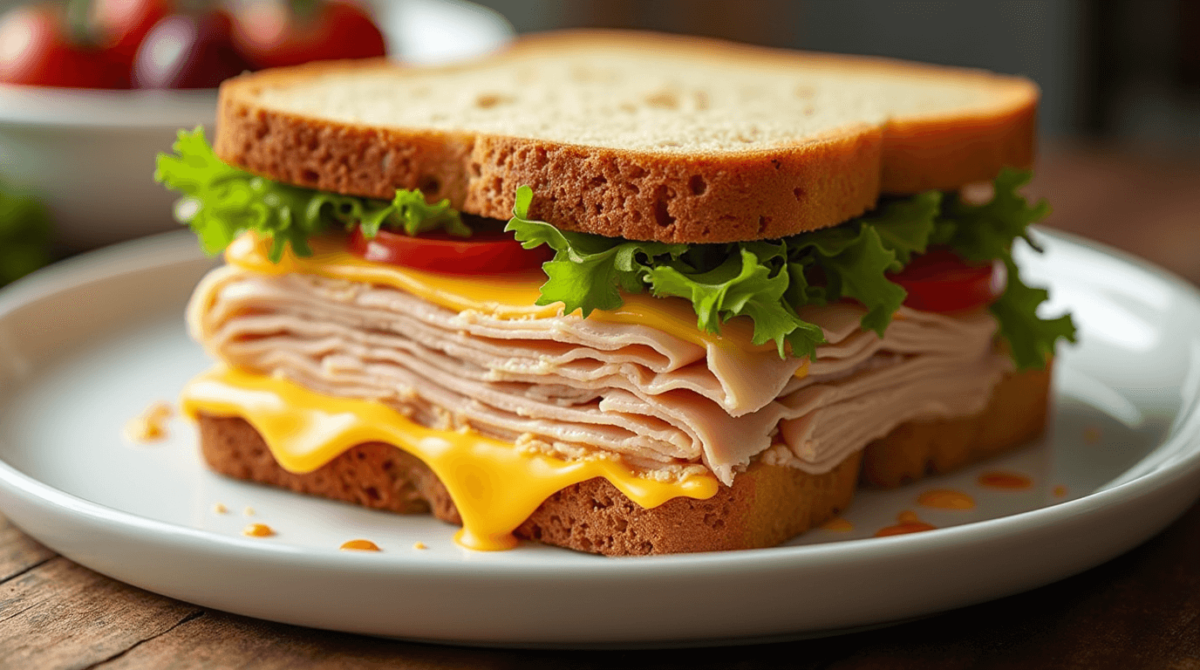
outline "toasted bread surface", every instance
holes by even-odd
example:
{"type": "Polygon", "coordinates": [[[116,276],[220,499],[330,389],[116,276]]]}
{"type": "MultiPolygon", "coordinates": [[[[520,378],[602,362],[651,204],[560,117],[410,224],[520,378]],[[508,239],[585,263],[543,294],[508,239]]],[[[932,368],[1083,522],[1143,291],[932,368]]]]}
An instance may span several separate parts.
{"type": "MultiPolygon", "coordinates": [[[[849,505],[860,478],[867,483],[888,486],[918,478],[929,472],[941,472],[1018,446],[1040,433],[1045,421],[1050,374],[1046,371],[1011,374],[999,383],[987,408],[979,415],[957,420],[907,423],[826,473],[815,476],[793,468],[755,462],[708,501],[677,497],[654,509],[642,509],[604,479],[594,479],[566,488],[547,499],[515,532],[517,536],[577,550],[614,556],[748,549],[774,546],[831,518],[849,505]]],[[[258,432],[241,418],[202,415],[199,420],[201,449],[209,466],[220,474],[398,513],[432,512],[438,519],[459,525],[461,518],[443,483],[420,460],[388,444],[372,443],[355,446],[313,473],[293,474],[278,466],[258,432]]]]}
{"type": "Polygon", "coordinates": [[[534,188],[531,214],[564,229],[632,239],[698,243],[776,238],[838,224],[872,207],[880,194],[954,188],[994,177],[1003,166],[1028,167],[1032,162],[1037,88],[1027,80],[981,72],[876,59],[772,50],[706,39],[589,30],[524,38],[505,52],[485,60],[437,68],[407,68],[382,62],[325,63],[251,74],[228,81],[221,87],[216,151],[223,160],[269,178],[305,187],[386,199],[398,189],[420,189],[431,199],[449,198],[461,212],[508,219],[518,186],[534,188]]]}

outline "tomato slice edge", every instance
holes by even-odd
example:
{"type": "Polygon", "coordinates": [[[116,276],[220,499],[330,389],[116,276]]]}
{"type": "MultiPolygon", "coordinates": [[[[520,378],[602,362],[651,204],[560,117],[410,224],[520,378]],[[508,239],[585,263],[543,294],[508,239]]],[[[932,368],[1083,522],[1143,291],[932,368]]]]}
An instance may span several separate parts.
{"type": "Polygon", "coordinates": [[[889,275],[889,279],[909,292],[903,304],[913,309],[941,313],[962,311],[981,307],[991,304],[1003,293],[1007,279],[1004,265],[998,261],[985,265],[974,265],[963,260],[948,249],[938,248],[916,257],[901,272],[889,275]]]}
{"type": "Polygon", "coordinates": [[[351,233],[347,246],[350,252],[366,260],[444,274],[471,275],[504,273],[536,268],[553,256],[553,251],[543,246],[528,250],[507,233],[478,232],[468,238],[460,238],[438,233],[410,236],[381,229],[373,238],[367,239],[358,226],[351,233]]]}

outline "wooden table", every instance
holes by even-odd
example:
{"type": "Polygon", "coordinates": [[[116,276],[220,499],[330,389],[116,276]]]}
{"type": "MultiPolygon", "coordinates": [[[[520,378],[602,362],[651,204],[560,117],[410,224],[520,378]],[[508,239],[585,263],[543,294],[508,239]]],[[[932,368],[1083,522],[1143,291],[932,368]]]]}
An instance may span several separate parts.
{"type": "MultiPolygon", "coordinates": [[[[956,668],[960,667],[1157,668],[1200,670],[1200,508],[1198,504],[1160,535],[1131,552],[1083,574],[1031,592],[886,629],[821,640],[702,650],[576,652],[463,649],[388,641],[258,621],[174,601],[110,580],[54,554],[0,518],[0,668],[162,668],[243,666],[261,668],[602,668],[613,667],[743,668],[776,667],[780,658],[799,668],[956,668]]],[[[1200,156],[1166,159],[1115,151],[1093,151],[1065,147],[1047,154],[1030,193],[1049,196],[1056,209],[1049,224],[1134,252],[1200,284],[1200,156]]]]}

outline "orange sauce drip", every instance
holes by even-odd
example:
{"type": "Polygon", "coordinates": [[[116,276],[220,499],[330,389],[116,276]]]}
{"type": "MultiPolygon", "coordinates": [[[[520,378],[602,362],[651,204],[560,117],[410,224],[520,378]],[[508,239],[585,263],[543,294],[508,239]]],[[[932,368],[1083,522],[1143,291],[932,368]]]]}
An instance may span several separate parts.
{"type": "Polygon", "coordinates": [[[268,525],[259,523],[254,523],[246,526],[242,531],[243,535],[254,537],[268,537],[274,535],[275,531],[268,525]]]}
{"type": "Polygon", "coordinates": [[[931,524],[921,521],[917,514],[910,510],[904,510],[898,514],[897,519],[898,523],[896,525],[885,527],[875,533],[875,537],[881,537],[922,532],[936,529],[937,527],[931,524]]]}
{"type": "Polygon", "coordinates": [[[424,543],[419,541],[414,543],[414,549],[419,550],[424,550],[428,548],[428,546],[424,543]]]}
{"type": "Polygon", "coordinates": [[[363,539],[355,539],[343,543],[340,547],[341,550],[372,551],[377,552],[381,550],[376,544],[371,541],[363,539]]]}
{"type": "Polygon", "coordinates": [[[978,479],[979,486],[990,488],[1013,490],[1029,489],[1032,485],[1032,480],[1023,474],[993,471],[981,474],[978,479]]]}
{"type": "Polygon", "coordinates": [[[875,537],[881,537],[922,532],[936,529],[936,526],[923,522],[918,521],[903,523],[883,528],[876,532],[875,537]]]}
{"type": "Polygon", "coordinates": [[[967,510],[972,509],[977,505],[972,497],[959,491],[946,489],[934,489],[922,493],[918,496],[917,503],[925,507],[952,510],[967,510]]]}
{"type": "Polygon", "coordinates": [[[1083,436],[1085,443],[1091,445],[1096,444],[1102,440],[1102,432],[1097,428],[1093,426],[1089,426],[1084,429],[1083,436]]]}
{"type": "Polygon", "coordinates": [[[165,402],[156,402],[148,407],[142,414],[128,421],[125,425],[123,431],[125,436],[129,441],[137,443],[147,443],[160,441],[168,437],[167,425],[174,413],[170,404],[165,402]]]}
{"type": "Polygon", "coordinates": [[[1056,497],[1064,497],[1067,493],[1067,487],[1064,485],[1056,485],[1053,489],[1052,494],[1056,497]]]}
{"type": "Polygon", "coordinates": [[[838,532],[845,532],[852,531],[854,528],[853,524],[847,520],[841,517],[834,517],[819,526],[823,529],[838,532]]]}

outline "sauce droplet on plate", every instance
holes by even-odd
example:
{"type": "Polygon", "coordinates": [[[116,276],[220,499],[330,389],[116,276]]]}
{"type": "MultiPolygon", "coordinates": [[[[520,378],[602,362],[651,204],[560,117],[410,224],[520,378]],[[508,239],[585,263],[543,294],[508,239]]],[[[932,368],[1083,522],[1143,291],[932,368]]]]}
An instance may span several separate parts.
{"type": "Polygon", "coordinates": [[[838,532],[847,532],[855,529],[852,523],[842,517],[834,517],[819,526],[823,529],[838,532]]]}
{"type": "Polygon", "coordinates": [[[875,533],[875,537],[882,537],[928,531],[938,528],[931,524],[921,521],[917,514],[910,510],[904,510],[898,514],[897,519],[898,523],[896,525],[885,527],[875,533]]]}
{"type": "Polygon", "coordinates": [[[1052,493],[1056,497],[1063,497],[1067,495],[1068,490],[1066,486],[1061,484],[1054,487],[1052,493]]]}
{"type": "Polygon", "coordinates": [[[984,487],[997,489],[1016,490],[1027,489],[1032,486],[1032,480],[1028,477],[1024,475],[1016,473],[993,471],[983,473],[979,476],[978,481],[979,485],[984,487]]]}
{"type": "Polygon", "coordinates": [[[972,497],[960,491],[948,489],[935,489],[923,492],[918,496],[917,503],[925,507],[950,510],[967,510],[972,509],[977,505],[972,497]]]}
{"type": "Polygon", "coordinates": [[[257,523],[246,525],[242,532],[245,536],[255,537],[267,537],[272,536],[276,533],[271,527],[265,524],[257,523]]]}
{"type": "Polygon", "coordinates": [[[141,415],[129,420],[124,427],[123,432],[127,440],[142,444],[164,440],[168,435],[166,426],[174,412],[170,404],[160,401],[149,406],[141,415]]]}
{"type": "Polygon", "coordinates": [[[876,532],[875,537],[881,537],[922,532],[936,529],[936,526],[923,522],[907,522],[883,528],[876,532]]]}
{"type": "Polygon", "coordinates": [[[370,551],[377,552],[381,550],[376,544],[371,541],[363,539],[354,539],[343,543],[340,547],[341,550],[364,551],[370,551]]]}

